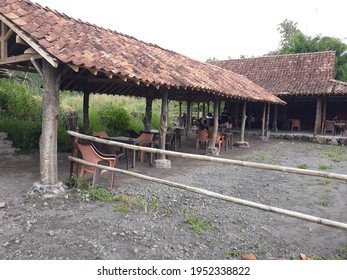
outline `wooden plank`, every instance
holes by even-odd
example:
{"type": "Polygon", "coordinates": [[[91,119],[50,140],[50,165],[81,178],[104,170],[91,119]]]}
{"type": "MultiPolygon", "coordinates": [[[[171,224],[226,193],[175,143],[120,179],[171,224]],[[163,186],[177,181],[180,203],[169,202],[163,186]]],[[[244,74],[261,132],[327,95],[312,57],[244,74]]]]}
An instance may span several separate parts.
{"type": "Polygon", "coordinates": [[[41,56],[37,54],[36,55],[30,54],[24,54],[20,55],[6,58],[1,58],[0,61],[0,65],[3,65],[17,63],[28,61],[30,61],[31,56],[32,56],[36,59],[42,58],[41,57],[41,56]]]}

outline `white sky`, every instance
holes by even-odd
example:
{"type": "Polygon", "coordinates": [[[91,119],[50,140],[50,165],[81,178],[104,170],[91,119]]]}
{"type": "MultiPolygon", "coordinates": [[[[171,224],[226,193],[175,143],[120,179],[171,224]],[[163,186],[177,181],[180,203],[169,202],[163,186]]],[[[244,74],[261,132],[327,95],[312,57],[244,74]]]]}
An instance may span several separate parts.
{"type": "Polygon", "coordinates": [[[239,58],[242,54],[248,57],[255,56],[260,56],[277,49],[281,36],[277,30],[279,24],[287,18],[298,23],[298,27],[304,34],[312,36],[320,34],[326,36],[340,38],[347,44],[347,0],[341,0],[249,0],[128,0],[31,0],[33,1],[79,19],[132,36],[136,38],[182,54],[197,60],[204,61],[214,57],[218,59],[239,58]]]}

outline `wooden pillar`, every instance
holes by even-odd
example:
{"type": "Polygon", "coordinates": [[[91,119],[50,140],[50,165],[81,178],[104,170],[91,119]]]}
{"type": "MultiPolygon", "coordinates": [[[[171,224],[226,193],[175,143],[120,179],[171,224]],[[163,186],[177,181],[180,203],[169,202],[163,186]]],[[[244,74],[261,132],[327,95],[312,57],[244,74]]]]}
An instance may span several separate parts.
{"type": "Polygon", "coordinates": [[[211,141],[209,142],[209,146],[211,147],[215,147],[216,142],[216,138],[218,129],[218,123],[219,113],[220,103],[218,98],[217,97],[214,101],[214,112],[213,116],[214,120],[212,134],[211,141]]]}
{"type": "Polygon", "coordinates": [[[200,117],[200,103],[197,103],[197,119],[201,118],[200,117]]]}
{"type": "Polygon", "coordinates": [[[182,115],[182,101],[179,101],[179,115],[178,113],[179,116],[177,117],[181,117],[182,115]]]}
{"type": "Polygon", "coordinates": [[[274,114],[273,127],[273,131],[276,131],[274,132],[278,131],[277,123],[278,121],[278,104],[275,104],[274,107],[274,114]]]}
{"type": "Polygon", "coordinates": [[[202,110],[202,117],[205,118],[206,116],[206,103],[203,103],[202,107],[203,105],[202,110]]]}
{"type": "Polygon", "coordinates": [[[186,136],[188,136],[188,133],[191,127],[192,111],[192,107],[193,103],[191,101],[187,101],[187,110],[186,119],[187,117],[186,122],[186,128],[185,126],[186,132],[186,136]]]}
{"type": "MultiPolygon", "coordinates": [[[[167,116],[168,118],[168,93],[165,89],[162,93],[162,101],[161,112],[160,131],[160,138],[159,145],[160,149],[161,149],[165,150],[166,134],[167,133],[168,121],[167,116]]],[[[165,155],[164,154],[160,154],[160,159],[165,159],[165,155]]]]}
{"type": "Polygon", "coordinates": [[[266,130],[267,132],[270,128],[270,116],[271,104],[269,103],[267,104],[267,108],[266,123],[266,130]]]}
{"type": "Polygon", "coordinates": [[[239,126],[239,102],[236,102],[235,107],[236,105],[235,110],[235,128],[237,129],[239,128],[238,124],[239,126]]]}
{"type": "Polygon", "coordinates": [[[326,115],[327,111],[327,98],[324,98],[323,101],[322,116],[322,122],[325,122],[327,117],[326,115]]]}
{"type": "Polygon", "coordinates": [[[89,122],[89,100],[90,94],[89,90],[84,92],[83,93],[83,133],[86,134],[89,132],[90,125],[89,122]]]}
{"type": "Polygon", "coordinates": [[[242,115],[241,130],[241,137],[240,142],[244,142],[245,136],[245,129],[247,116],[246,114],[247,106],[247,102],[244,102],[242,111],[242,115]]]}
{"type": "Polygon", "coordinates": [[[265,130],[266,114],[266,103],[264,103],[263,108],[262,120],[261,129],[261,136],[264,137],[265,135],[265,130]]]}
{"type": "Polygon", "coordinates": [[[316,110],[315,122],[314,131],[314,135],[320,134],[321,130],[322,118],[322,97],[317,97],[316,110]]]}
{"type": "Polygon", "coordinates": [[[143,119],[144,129],[145,130],[150,130],[152,127],[152,111],[153,97],[151,95],[147,95],[149,96],[146,96],[146,102],[145,115],[143,119]]]}
{"type": "Polygon", "coordinates": [[[43,85],[42,108],[42,133],[40,137],[40,183],[43,185],[54,185],[58,183],[58,171],[57,148],[57,137],[58,119],[59,99],[60,77],[59,70],[51,65],[45,60],[43,60],[43,85]]]}

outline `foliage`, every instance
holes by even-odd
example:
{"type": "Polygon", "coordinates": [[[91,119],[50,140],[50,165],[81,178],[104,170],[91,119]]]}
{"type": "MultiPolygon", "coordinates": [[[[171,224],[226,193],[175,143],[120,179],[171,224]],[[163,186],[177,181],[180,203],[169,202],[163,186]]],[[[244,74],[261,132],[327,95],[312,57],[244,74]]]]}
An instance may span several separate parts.
{"type": "Polygon", "coordinates": [[[299,164],[297,167],[297,168],[302,169],[307,169],[307,165],[305,164],[299,164]]]}
{"type": "Polygon", "coordinates": [[[297,23],[296,23],[287,19],[280,23],[278,30],[281,34],[281,40],[279,49],[270,54],[285,54],[304,53],[311,52],[332,51],[336,51],[336,62],[335,79],[343,81],[347,81],[347,45],[341,41],[343,40],[337,38],[319,35],[313,36],[315,37],[308,36],[301,32],[297,27],[297,23]]]}

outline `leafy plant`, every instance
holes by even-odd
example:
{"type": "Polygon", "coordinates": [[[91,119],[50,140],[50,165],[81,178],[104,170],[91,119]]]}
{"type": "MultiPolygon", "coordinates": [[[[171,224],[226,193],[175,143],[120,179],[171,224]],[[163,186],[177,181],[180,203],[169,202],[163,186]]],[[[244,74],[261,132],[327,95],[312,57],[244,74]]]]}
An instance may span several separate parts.
{"type": "Polygon", "coordinates": [[[214,227],[211,221],[207,219],[196,214],[194,210],[190,213],[186,210],[183,210],[183,221],[189,225],[189,227],[198,233],[202,233],[201,232],[213,229],[214,227]]]}
{"type": "Polygon", "coordinates": [[[322,164],[323,165],[319,165],[319,169],[322,170],[332,169],[331,168],[331,166],[329,166],[322,164]]]}
{"type": "Polygon", "coordinates": [[[318,183],[320,185],[329,185],[331,182],[331,180],[323,179],[324,180],[319,180],[318,183]]]}
{"type": "Polygon", "coordinates": [[[225,252],[226,255],[228,259],[238,257],[239,255],[239,251],[235,249],[227,249],[225,252]]]}
{"type": "Polygon", "coordinates": [[[100,186],[95,186],[94,188],[90,187],[89,188],[88,190],[90,197],[96,200],[103,201],[107,201],[109,202],[113,200],[114,199],[113,195],[109,193],[109,191],[104,188],[100,186]]]}

